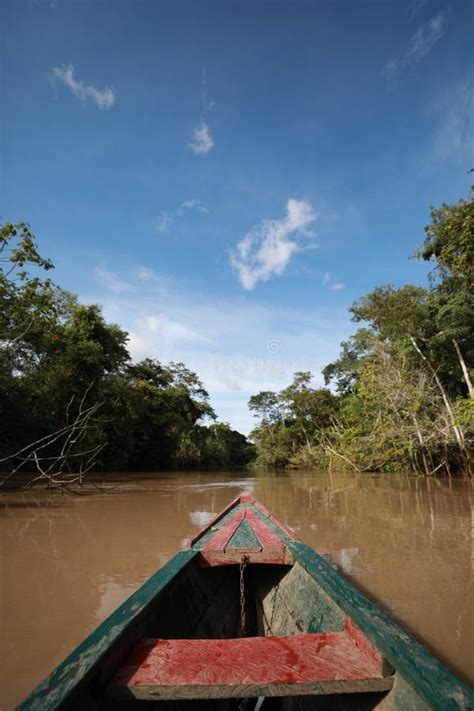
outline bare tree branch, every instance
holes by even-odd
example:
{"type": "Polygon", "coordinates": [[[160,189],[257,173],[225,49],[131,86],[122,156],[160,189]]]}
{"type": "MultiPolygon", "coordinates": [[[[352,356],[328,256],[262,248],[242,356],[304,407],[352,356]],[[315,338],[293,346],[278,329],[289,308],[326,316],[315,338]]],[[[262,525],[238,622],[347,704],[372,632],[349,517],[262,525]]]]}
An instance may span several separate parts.
{"type": "Polygon", "coordinates": [[[75,397],[72,396],[66,408],[66,425],[51,433],[25,446],[13,454],[0,459],[0,462],[12,462],[12,468],[0,482],[0,486],[4,485],[10,478],[22,470],[27,471],[35,470],[37,474],[26,483],[23,488],[30,489],[40,484],[44,485],[49,489],[57,488],[71,491],[77,486],[82,486],[86,475],[95,466],[98,456],[107,444],[102,442],[91,446],[85,440],[95,427],[95,417],[102,404],[98,402],[86,407],[86,400],[92,386],[90,384],[83,394],[74,417],[71,413],[75,397]],[[86,447],[79,446],[83,441],[86,447]]]}

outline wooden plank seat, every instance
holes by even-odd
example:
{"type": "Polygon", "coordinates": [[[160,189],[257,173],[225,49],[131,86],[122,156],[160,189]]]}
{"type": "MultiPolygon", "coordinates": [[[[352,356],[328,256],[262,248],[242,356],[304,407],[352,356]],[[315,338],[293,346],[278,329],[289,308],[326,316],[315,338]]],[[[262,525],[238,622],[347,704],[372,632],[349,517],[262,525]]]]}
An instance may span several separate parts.
{"type": "Polygon", "coordinates": [[[114,698],[159,699],[185,699],[277,696],[384,691],[391,688],[394,679],[382,675],[382,659],[373,649],[361,644],[347,630],[343,631],[282,637],[262,637],[227,639],[195,639],[185,640],[147,639],[138,644],[112,679],[107,693],[114,698]]]}

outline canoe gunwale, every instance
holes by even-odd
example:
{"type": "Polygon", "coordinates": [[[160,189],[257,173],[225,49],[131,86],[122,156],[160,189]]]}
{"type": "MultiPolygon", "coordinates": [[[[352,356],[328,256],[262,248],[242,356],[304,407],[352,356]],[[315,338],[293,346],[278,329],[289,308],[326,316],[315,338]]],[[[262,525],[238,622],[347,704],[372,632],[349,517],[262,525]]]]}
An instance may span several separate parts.
{"type": "Polygon", "coordinates": [[[474,709],[474,693],[419,642],[363,594],[340,572],[309,546],[299,540],[291,529],[266,508],[249,493],[245,493],[238,497],[193,540],[202,548],[212,528],[218,528],[235,507],[243,503],[258,516],[271,529],[278,535],[291,555],[322,588],[380,651],[385,659],[406,682],[413,689],[423,698],[430,707],[439,711],[457,711],[461,709],[474,709]]]}
{"type": "Polygon", "coordinates": [[[474,709],[474,693],[407,631],[401,627],[374,603],[356,589],[349,581],[321,556],[304,543],[288,540],[288,547],[295,559],[307,572],[357,625],[367,637],[379,650],[387,661],[426,702],[430,707],[439,711],[454,711],[474,709]]]}
{"type": "Polygon", "coordinates": [[[191,539],[186,549],[179,552],[154,574],[114,612],[86,637],[18,707],[16,711],[55,711],[63,707],[87,682],[97,671],[108,654],[113,652],[130,631],[143,619],[155,599],[175,577],[181,571],[195,559],[198,565],[220,565],[239,562],[246,549],[222,550],[209,545],[213,537],[241,507],[251,512],[281,540],[284,557],[281,561],[272,559],[264,560],[263,551],[253,551],[254,558],[250,563],[279,562],[284,565],[298,564],[354,623],[395,670],[395,679],[399,675],[408,686],[423,699],[425,706],[441,711],[469,710],[474,708],[474,693],[420,643],[352,585],[349,581],[320,555],[298,539],[290,528],[280,521],[250,494],[244,493],[234,500],[201,531],[191,539]]]}
{"type": "Polygon", "coordinates": [[[157,571],[134,593],[81,642],[30,694],[25,700],[16,707],[16,711],[53,711],[62,707],[85,683],[105,657],[120,641],[130,628],[138,623],[158,594],[175,578],[173,577],[198,556],[198,551],[191,549],[179,552],[157,571]]]}

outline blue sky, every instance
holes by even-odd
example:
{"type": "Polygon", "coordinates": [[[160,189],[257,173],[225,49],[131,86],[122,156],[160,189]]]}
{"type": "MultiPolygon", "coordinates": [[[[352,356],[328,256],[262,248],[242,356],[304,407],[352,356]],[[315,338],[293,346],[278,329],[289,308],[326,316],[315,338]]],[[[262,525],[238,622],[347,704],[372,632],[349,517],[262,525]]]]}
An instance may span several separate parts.
{"type": "Polygon", "coordinates": [[[246,404],[251,393],[287,386],[295,370],[311,370],[321,384],[320,368],[336,357],[340,341],[353,331],[346,307],[379,284],[424,283],[428,266],[408,258],[422,240],[430,206],[466,196],[470,180],[466,173],[473,163],[473,3],[455,0],[300,2],[226,1],[203,2],[4,0],[0,3],[2,79],[0,213],[5,220],[27,219],[38,237],[42,252],[56,263],[55,281],[79,294],[83,301],[103,303],[105,316],[131,332],[130,349],[135,359],[147,356],[186,362],[203,379],[219,417],[245,433],[253,426],[246,404]]]}

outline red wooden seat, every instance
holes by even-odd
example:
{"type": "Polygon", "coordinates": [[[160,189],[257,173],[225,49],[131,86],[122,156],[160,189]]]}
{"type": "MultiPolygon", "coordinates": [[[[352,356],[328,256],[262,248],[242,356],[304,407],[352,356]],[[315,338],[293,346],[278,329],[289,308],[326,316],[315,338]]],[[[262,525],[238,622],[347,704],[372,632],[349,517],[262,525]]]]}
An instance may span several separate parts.
{"type": "Polygon", "coordinates": [[[230,639],[203,639],[179,640],[147,639],[139,644],[113,678],[109,687],[109,694],[117,698],[132,697],[139,699],[184,699],[274,696],[382,691],[392,688],[392,678],[382,676],[382,658],[369,643],[363,644],[347,630],[340,632],[305,634],[288,637],[261,637],[230,639]]]}

